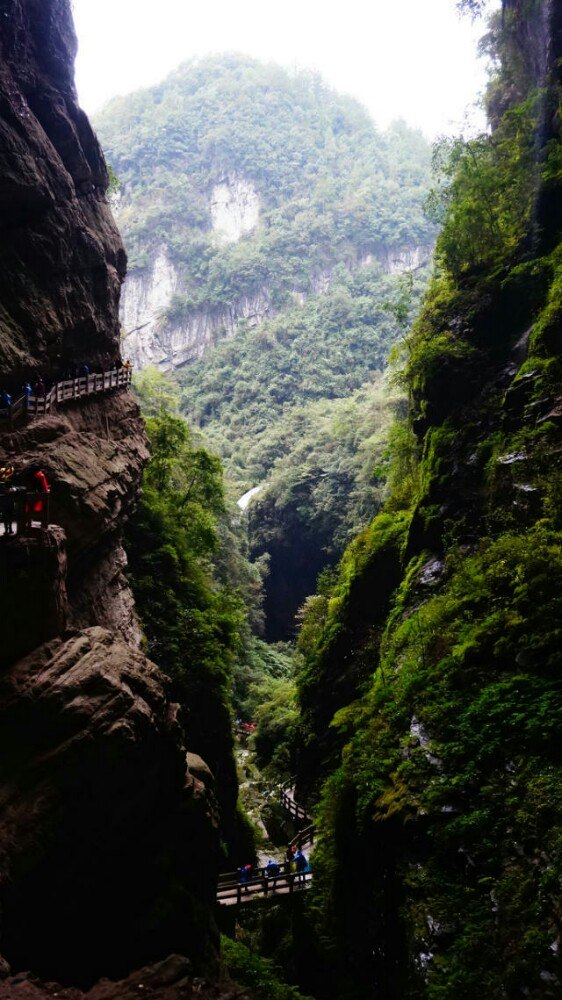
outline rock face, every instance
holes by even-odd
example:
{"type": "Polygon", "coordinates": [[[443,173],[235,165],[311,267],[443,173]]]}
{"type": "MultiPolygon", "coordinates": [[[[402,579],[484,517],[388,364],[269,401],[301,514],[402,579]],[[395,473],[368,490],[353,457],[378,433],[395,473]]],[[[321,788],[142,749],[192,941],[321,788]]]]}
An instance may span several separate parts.
{"type": "Polygon", "coordinates": [[[51,525],[48,530],[22,537],[3,538],[0,548],[0,569],[1,577],[0,590],[3,613],[3,640],[0,655],[0,667],[9,666],[21,656],[50,638],[65,631],[68,618],[68,604],[66,587],[67,569],[66,536],[60,527],[51,525]]]}
{"type": "MultiPolygon", "coordinates": [[[[212,792],[189,771],[183,739],[163,674],[138,651],[140,632],[124,571],[123,526],[134,505],[147,452],[138,408],[130,391],[120,390],[64,406],[30,422],[0,422],[0,463],[12,462],[22,482],[34,465],[43,469],[51,485],[49,530],[0,538],[0,599],[3,615],[3,639],[0,657],[0,951],[16,971],[25,966],[46,977],[81,985],[105,975],[119,976],[176,950],[207,969],[213,966],[216,945],[211,915],[217,838],[212,792]]],[[[76,44],[68,0],[0,0],[0,374],[4,385],[17,397],[23,382],[38,375],[54,382],[68,365],[86,361],[95,372],[106,355],[118,351],[118,301],[127,260],[106,200],[107,172],[97,141],[76,102],[72,71],[76,44]]]]}
{"type": "Polygon", "coordinates": [[[164,311],[171,305],[174,295],[181,292],[180,280],[176,269],[168,257],[166,247],[162,244],[152,265],[146,270],[134,272],[129,276],[123,288],[121,320],[125,333],[123,350],[139,369],[153,363],[164,371],[169,371],[203,355],[218,339],[234,336],[241,321],[246,321],[249,326],[256,326],[269,316],[271,305],[269,291],[264,288],[221,307],[193,309],[187,317],[174,320],[164,320],[164,311]]]}
{"type": "MultiPolygon", "coordinates": [[[[264,286],[221,307],[192,309],[187,316],[165,318],[165,311],[172,305],[174,296],[182,292],[180,273],[169,258],[166,246],[162,243],[148,268],[131,273],[125,281],[121,302],[121,323],[125,332],[124,351],[139,369],[155,363],[162,371],[170,371],[204,355],[219,339],[235,337],[241,322],[252,328],[276,314],[270,290],[264,286]]],[[[423,267],[431,258],[433,247],[429,244],[383,252],[379,258],[370,253],[349,262],[348,270],[371,265],[375,260],[386,274],[397,275],[423,267]]],[[[332,269],[320,270],[311,280],[308,292],[294,287],[292,294],[293,301],[302,307],[311,295],[324,295],[332,285],[332,269]]],[[[242,222],[229,220],[230,231],[243,235],[242,222]]]]}
{"type": "Polygon", "coordinates": [[[0,677],[0,783],[2,803],[0,818],[0,862],[2,870],[3,952],[14,968],[31,968],[45,976],[84,983],[103,974],[122,974],[149,957],[187,947],[202,965],[208,956],[209,918],[205,922],[202,901],[212,902],[213,890],[205,873],[214,868],[216,846],[211,800],[201,780],[188,773],[181,735],[161,672],[141,654],[118,642],[108,630],[93,628],[42,646],[0,677]]]}
{"type": "MultiPolygon", "coordinates": [[[[328,776],[322,805],[324,855],[318,857],[318,895],[323,897],[322,931],[332,926],[345,989],[327,983],[327,996],[477,997],[484,983],[487,997],[561,997],[559,894],[547,888],[561,880],[561,764],[557,738],[562,714],[560,691],[562,600],[562,455],[560,386],[562,377],[561,214],[515,216],[518,240],[495,256],[476,260],[462,220],[464,193],[456,197],[438,249],[441,266],[409,342],[413,433],[420,444],[416,486],[401,500],[400,486],[372,526],[349,547],[327,609],[324,629],[300,679],[304,737],[299,794],[317,794],[319,777],[328,776]],[[346,878],[351,855],[362,877],[356,885],[346,878]]],[[[561,173],[543,167],[560,149],[562,7],[546,2],[529,5],[504,2],[501,72],[491,87],[491,99],[510,109],[496,125],[500,135],[534,87],[544,87],[546,96],[525,138],[537,148],[542,178],[535,206],[560,205],[561,173]]],[[[494,159],[496,197],[522,173],[516,156],[506,177],[494,159]]],[[[491,205],[490,190],[480,183],[473,190],[472,208],[491,205]]],[[[522,180],[531,187],[528,169],[522,180]]]]}
{"type": "MultiPolygon", "coordinates": [[[[5,0],[2,5],[0,100],[0,257],[0,375],[14,397],[20,396],[22,383],[38,375],[55,381],[70,364],[86,361],[93,370],[101,368],[102,358],[118,351],[118,309],[120,288],[127,260],[105,197],[108,176],[101,150],[85,116],[78,106],[72,77],[76,43],[68,0],[5,0]]],[[[118,543],[124,519],[132,507],[147,454],[138,409],[130,393],[120,392],[90,400],[30,424],[0,427],[0,461],[14,463],[17,476],[34,464],[44,468],[52,488],[52,520],[63,527],[68,540],[69,621],[81,625],[108,624],[134,643],[141,638],[123,573],[124,559],[118,543]]],[[[1,596],[12,593],[13,575],[1,552],[0,563],[5,569],[0,581],[1,596]]],[[[19,629],[25,653],[36,645],[32,629],[19,629]]]]}
{"type": "Polygon", "coordinates": [[[234,174],[230,174],[213,187],[211,198],[211,216],[213,229],[217,234],[221,242],[226,243],[237,242],[243,234],[250,232],[256,227],[259,219],[260,202],[259,197],[253,185],[245,179],[234,174]]]}
{"type": "MultiPolygon", "coordinates": [[[[112,395],[71,405],[58,413],[17,427],[0,435],[0,461],[13,461],[17,474],[36,464],[43,469],[51,486],[50,519],[64,529],[67,560],[68,622],[80,626],[99,624],[112,628],[124,639],[138,645],[140,632],[128,586],[123,573],[126,562],[120,539],[124,519],[129,514],[139,487],[143,464],[148,455],[136,403],[129,392],[120,391],[112,395]]],[[[0,579],[0,594],[4,600],[10,599],[14,580],[4,556],[19,544],[16,536],[10,548],[4,545],[0,553],[0,566],[6,567],[0,579]]],[[[19,629],[21,652],[28,652],[36,644],[28,628],[19,629]]],[[[23,614],[29,614],[29,605],[26,601],[23,614]]],[[[41,546],[41,537],[35,541],[36,548],[41,546]]],[[[51,637],[55,632],[42,635],[42,639],[51,637]]],[[[39,601],[35,614],[41,614],[39,601]]]]}
{"type": "Polygon", "coordinates": [[[76,45],[68,0],[2,0],[2,17],[0,90],[0,253],[3,262],[0,277],[0,374],[16,389],[34,372],[48,373],[69,359],[92,359],[116,348],[118,333],[117,304],[127,261],[106,201],[107,171],[100,148],[84,113],[78,108],[73,79],[73,63],[76,45]]]}
{"type": "Polygon", "coordinates": [[[8,977],[0,986],[0,1000],[9,1000],[16,995],[22,1000],[45,1000],[56,995],[63,1000],[129,1000],[140,995],[158,1000],[187,1000],[195,995],[201,1000],[250,1000],[250,994],[245,990],[233,984],[218,985],[209,983],[199,977],[194,977],[191,963],[182,955],[171,955],[165,959],[131,974],[126,979],[115,982],[105,978],[85,992],[72,988],[63,988],[59,983],[43,983],[36,977],[28,973],[8,977]]]}

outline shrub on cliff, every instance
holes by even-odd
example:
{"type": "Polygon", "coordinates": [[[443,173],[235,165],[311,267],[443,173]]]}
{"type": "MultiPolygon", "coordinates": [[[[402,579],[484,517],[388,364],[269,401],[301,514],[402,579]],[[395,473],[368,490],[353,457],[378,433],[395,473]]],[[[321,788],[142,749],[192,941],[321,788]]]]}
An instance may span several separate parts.
{"type": "Polygon", "coordinates": [[[162,409],[158,416],[149,417],[146,422],[152,456],[144,475],[142,497],[128,526],[126,542],[132,587],[141,619],[148,654],[173,680],[175,695],[183,709],[189,750],[201,755],[215,773],[219,801],[222,806],[226,841],[235,838],[237,785],[232,754],[231,699],[232,672],[246,623],[244,602],[231,586],[218,580],[213,561],[219,549],[219,521],[225,512],[221,462],[203,449],[194,446],[186,422],[162,409]]]}

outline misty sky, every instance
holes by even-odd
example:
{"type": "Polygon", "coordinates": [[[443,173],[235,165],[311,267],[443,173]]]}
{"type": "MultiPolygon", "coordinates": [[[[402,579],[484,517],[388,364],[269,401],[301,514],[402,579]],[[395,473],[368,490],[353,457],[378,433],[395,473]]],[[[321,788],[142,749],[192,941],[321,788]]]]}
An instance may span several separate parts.
{"type": "MultiPolygon", "coordinates": [[[[422,128],[429,137],[458,128],[468,107],[472,104],[485,83],[485,67],[476,55],[476,42],[484,27],[456,14],[454,0],[331,0],[285,0],[281,3],[265,0],[72,0],[80,46],[76,69],[80,101],[87,112],[93,113],[110,97],[158,82],[186,58],[224,51],[234,51],[290,66],[317,69],[332,86],[359,99],[382,127],[396,116],[422,128]]],[[[482,120],[472,112],[472,118],[480,125],[482,120]]]]}

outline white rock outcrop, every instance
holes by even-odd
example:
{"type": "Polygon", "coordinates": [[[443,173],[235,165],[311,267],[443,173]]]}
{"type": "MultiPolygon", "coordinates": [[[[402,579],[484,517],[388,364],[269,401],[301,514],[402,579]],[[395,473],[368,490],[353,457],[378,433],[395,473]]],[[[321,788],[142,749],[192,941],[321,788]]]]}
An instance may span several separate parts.
{"type": "MultiPolygon", "coordinates": [[[[220,339],[234,337],[240,322],[244,321],[250,326],[257,326],[273,314],[269,288],[263,287],[224,306],[194,308],[186,317],[170,322],[163,317],[175,294],[182,294],[181,278],[169,257],[166,246],[160,245],[151,267],[130,274],[124,283],[121,300],[121,323],[124,333],[123,354],[131,359],[138,369],[153,363],[164,371],[169,371],[201,356],[220,339]]],[[[214,227],[218,238],[225,242],[234,242],[256,225],[259,217],[259,198],[250,183],[230,174],[227,179],[215,186],[211,205],[214,227]]],[[[414,246],[389,250],[381,254],[367,253],[348,262],[349,271],[377,263],[385,273],[396,275],[415,269],[430,261],[432,246],[414,246]]],[[[325,268],[314,274],[307,289],[294,288],[292,294],[295,302],[303,306],[309,296],[325,294],[329,290],[333,276],[333,269],[325,268]]]]}
{"type": "MultiPolygon", "coordinates": [[[[270,311],[270,296],[267,289],[259,289],[255,293],[245,296],[227,306],[212,308],[195,308],[184,321],[179,319],[174,323],[166,323],[156,320],[138,324],[132,331],[124,336],[122,348],[123,355],[130,358],[136,368],[143,368],[150,364],[156,365],[163,371],[170,371],[190,361],[200,357],[212,346],[220,340],[233,337],[242,319],[250,326],[256,326],[266,319],[270,311]]],[[[150,300],[150,288],[154,281],[154,276],[145,278],[148,288],[143,301],[150,300]]]]}
{"type": "Polygon", "coordinates": [[[406,272],[415,270],[426,264],[430,261],[433,251],[433,246],[417,246],[405,248],[388,250],[383,263],[386,272],[391,275],[402,274],[406,272]]]}
{"type": "Polygon", "coordinates": [[[140,343],[151,343],[165,310],[169,306],[173,296],[178,288],[178,278],[175,268],[169,260],[165,246],[161,245],[150,270],[133,272],[127,276],[121,295],[120,320],[126,341],[126,351],[131,355],[140,343]]]}
{"type": "Polygon", "coordinates": [[[236,242],[245,234],[252,231],[257,225],[259,220],[260,204],[259,196],[250,182],[234,174],[230,174],[213,187],[211,198],[211,211],[212,227],[220,242],[226,244],[236,242]]]}

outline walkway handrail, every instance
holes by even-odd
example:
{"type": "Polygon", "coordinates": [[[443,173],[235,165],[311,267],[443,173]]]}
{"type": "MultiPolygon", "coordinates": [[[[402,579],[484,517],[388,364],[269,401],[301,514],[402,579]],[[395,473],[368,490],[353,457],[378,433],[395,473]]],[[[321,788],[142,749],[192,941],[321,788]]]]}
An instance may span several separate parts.
{"type": "Polygon", "coordinates": [[[296,776],[292,776],[287,779],[279,787],[279,791],[283,791],[287,789],[293,789],[296,783],[296,776]]]}
{"type": "Polygon", "coordinates": [[[54,406],[73,401],[82,397],[106,392],[118,388],[130,386],[132,379],[132,366],[127,365],[117,369],[91,374],[61,381],[57,383],[45,394],[33,394],[25,395],[16,400],[11,406],[0,409],[0,420],[7,420],[12,422],[24,414],[31,416],[40,416],[48,414],[54,406]]]}
{"type": "MultiPolygon", "coordinates": [[[[279,875],[268,874],[268,866],[262,866],[252,870],[251,877],[246,881],[240,879],[244,872],[240,869],[222,874],[218,875],[217,902],[238,905],[256,896],[267,896],[269,890],[281,889],[292,894],[296,878],[301,889],[312,879],[310,870],[300,873],[291,868],[294,862],[287,860],[283,862],[277,862],[279,869],[279,875]]],[[[279,798],[283,807],[298,818],[305,818],[309,820],[308,825],[301,829],[290,842],[290,846],[302,847],[314,843],[315,826],[306,813],[305,809],[294,801],[293,794],[295,779],[291,777],[279,787],[279,798]]]]}
{"type": "Polygon", "coordinates": [[[313,875],[309,871],[304,873],[291,872],[268,878],[264,876],[260,876],[243,883],[239,882],[220,885],[216,897],[219,904],[227,904],[231,901],[238,905],[257,897],[267,897],[270,891],[285,890],[285,894],[292,894],[295,890],[304,889],[310,884],[313,875]]]}
{"type": "MultiPolygon", "coordinates": [[[[219,886],[238,882],[240,875],[240,870],[228,872],[219,874],[218,881],[219,886]]],[[[263,879],[267,877],[266,866],[261,866],[253,869],[252,878],[263,879]]],[[[284,875],[291,874],[290,866],[291,862],[287,861],[283,862],[278,862],[280,870],[280,875],[275,877],[279,878],[284,875]]]]}
{"type": "Polygon", "coordinates": [[[303,846],[314,844],[315,828],[315,824],[312,822],[296,834],[289,842],[289,846],[294,846],[298,849],[302,850],[303,846]]]}
{"type": "Polygon", "coordinates": [[[283,784],[279,790],[279,801],[282,806],[294,819],[311,821],[311,818],[306,811],[305,807],[296,802],[291,794],[294,786],[288,781],[283,784]]]}

